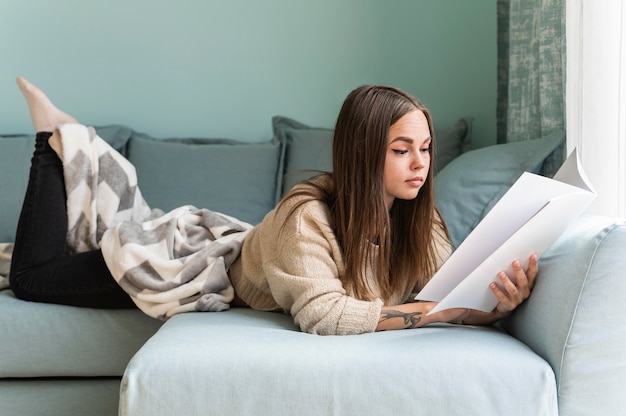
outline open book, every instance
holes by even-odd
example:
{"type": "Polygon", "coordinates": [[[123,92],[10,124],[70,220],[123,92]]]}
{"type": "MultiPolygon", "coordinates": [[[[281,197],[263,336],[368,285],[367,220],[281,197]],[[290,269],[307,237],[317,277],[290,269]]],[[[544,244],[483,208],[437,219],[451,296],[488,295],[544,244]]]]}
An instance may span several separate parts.
{"type": "Polygon", "coordinates": [[[452,308],[468,308],[489,312],[497,305],[498,299],[489,288],[491,281],[501,286],[497,273],[504,270],[513,280],[512,261],[518,258],[523,269],[527,269],[530,255],[535,253],[539,258],[578,216],[590,205],[596,195],[579,163],[577,152],[573,151],[552,179],[527,172],[523,173],[520,177],[453,253],[415,298],[419,300],[435,301],[440,302],[430,313],[452,308]]]}

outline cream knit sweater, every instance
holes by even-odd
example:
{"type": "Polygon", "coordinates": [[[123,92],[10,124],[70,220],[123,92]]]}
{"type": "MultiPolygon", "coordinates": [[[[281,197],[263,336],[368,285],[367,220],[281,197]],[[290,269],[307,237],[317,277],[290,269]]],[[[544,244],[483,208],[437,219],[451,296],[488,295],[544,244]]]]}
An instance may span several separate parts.
{"type": "MultiPolygon", "coordinates": [[[[229,275],[237,295],[253,309],[283,311],[291,314],[295,322],[304,332],[326,335],[337,335],[373,332],[378,324],[383,300],[363,301],[350,296],[343,287],[340,278],[345,272],[343,256],[330,223],[330,213],[328,207],[320,201],[309,201],[301,205],[289,216],[291,209],[303,196],[287,197],[281,207],[270,212],[259,225],[254,228],[245,239],[241,256],[230,268],[229,275]]],[[[387,304],[396,305],[406,301],[415,288],[401,288],[387,304]]],[[[442,244],[441,264],[449,254],[449,247],[442,244]]]]}

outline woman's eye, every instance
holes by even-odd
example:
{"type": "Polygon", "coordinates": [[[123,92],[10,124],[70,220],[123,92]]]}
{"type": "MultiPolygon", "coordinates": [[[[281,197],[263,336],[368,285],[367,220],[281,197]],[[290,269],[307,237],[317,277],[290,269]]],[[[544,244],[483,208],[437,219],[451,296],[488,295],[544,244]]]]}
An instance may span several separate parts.
{"type": "Polygon", "coordinates": [[[408,153],[408,150],[393,149],[393,152],[396,154],[403,155],[408,153]]]}
{"type": "Polygon", "coordinates": [[[431,148],[429,147],[424,148],[420,149],[421,152],[430,152],[431,150],[431,148]]]}

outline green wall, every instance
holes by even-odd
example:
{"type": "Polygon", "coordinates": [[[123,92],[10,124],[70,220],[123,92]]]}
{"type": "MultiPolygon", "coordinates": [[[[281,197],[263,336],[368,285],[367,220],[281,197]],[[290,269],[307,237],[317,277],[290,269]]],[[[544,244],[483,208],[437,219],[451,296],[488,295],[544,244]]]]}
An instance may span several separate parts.
{"type": "Polygon", "coordinates": [[[285,115],[314,126],[332,127],[344,96],[363,82],[393,84],[415,94],[432,110],[436,125],[449,125],[462,115],[475,117],[474,142],[477,146],[495,143],[496,54],[496,25],[495,2],[488,0],[325,0],[309,1],[287,0],[178,0],[174,1],[112,0],[95,2],[82,0],[0,0],[0,133],[27,132],[31,130],[26,106],[13,80],[21,74],[43,88],[59,107],[77,117],[82,123],[97,125],[119,123],[158,137],[179,136],[224,137],[253,141],[270,139],[272,115],[285,115]]]}

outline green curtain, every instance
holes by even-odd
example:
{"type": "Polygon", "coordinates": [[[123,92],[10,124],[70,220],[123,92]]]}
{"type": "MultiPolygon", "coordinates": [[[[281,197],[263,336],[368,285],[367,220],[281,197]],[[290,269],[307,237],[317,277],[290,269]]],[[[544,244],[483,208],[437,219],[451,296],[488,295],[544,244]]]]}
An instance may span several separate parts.
{"type": "MultiPolygon", "coordinates": [[[[566,66],[565,43],[565,0],[497,0],[498,50],[497,142],[502,143],[534,139],[544,136],[556,130],[565,130],[565,72],[566,66]]],[[[562,163],[564,148],[555,154],[547,169],[553,171],[562,163]]],[[[549,175],[555,172],[544,172],[549,175]]]]}

